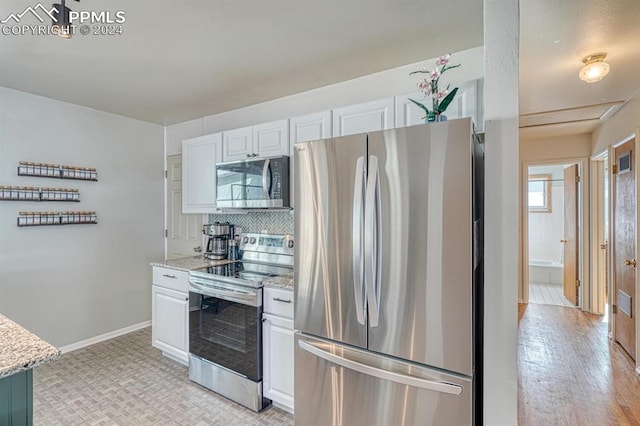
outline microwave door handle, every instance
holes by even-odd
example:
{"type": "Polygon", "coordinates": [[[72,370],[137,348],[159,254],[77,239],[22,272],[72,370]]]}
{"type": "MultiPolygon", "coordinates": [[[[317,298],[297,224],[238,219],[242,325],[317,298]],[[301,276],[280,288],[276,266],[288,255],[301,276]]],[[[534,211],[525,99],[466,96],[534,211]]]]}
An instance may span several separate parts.
{"type": "Polygon", "coordinates": [[[262,175],[262,187],[265,201],[270,199],[271,175],[269,172],[270,168],[270,159],[266,159],[264,163],[262,175]]]}
{"type": "Polygon", "coordinates": [[[366,297],[363,276],[363,255],[362,251],[363,247],[363,211],[365,180],[364,167],[364,156],[357,158],[356,166],[354,190],[352,226],[353,231],[352,238],[352,261],[354,288],[357,320],[361,325],[365,325],[366,316],[365,315],[366,297]]]}

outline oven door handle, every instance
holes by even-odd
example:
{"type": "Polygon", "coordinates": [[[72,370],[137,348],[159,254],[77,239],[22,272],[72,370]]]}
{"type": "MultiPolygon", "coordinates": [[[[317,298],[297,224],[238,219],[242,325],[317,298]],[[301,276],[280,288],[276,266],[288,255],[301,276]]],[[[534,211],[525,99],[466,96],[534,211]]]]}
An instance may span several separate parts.
{"type": "Polygon", "coordinates": [[[258,300],[258,296],[256,293],[231,290],[224,290],[218,287],[214,287],[207,285],[202,285],[198,283],[192,278],[189,279],[190,285],[190,291],[207,296],[214,297],[221,299],[235,302],[256,307],[261,305],[261,300],[258,300]]]}

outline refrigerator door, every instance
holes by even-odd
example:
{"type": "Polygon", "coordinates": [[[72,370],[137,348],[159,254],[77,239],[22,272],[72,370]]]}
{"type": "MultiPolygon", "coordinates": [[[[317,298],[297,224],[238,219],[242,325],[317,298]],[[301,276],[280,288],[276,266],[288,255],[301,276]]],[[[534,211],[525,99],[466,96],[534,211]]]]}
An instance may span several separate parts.
{"type": "MultiPolygon", "coordinates": [[[[370,274],[376,282],[366,281],[369,289],[380,289],[379,306],[369,303],[370,317],[377,315],[377,323],[370,323],[368,349],[469,376],[473,375],[472,230],[472,125],[469,118],[445,122],[372,133],[368,137],[368,152],[370,165],[377,163],[380,183],[379,200],[373,195],[367,198],[365,210],[369,211],[380,205],[381,210],[372,215],[382,228],[376,245],[381,249],[381,274],[376,274],[375,267],[370,274]],[[378,313],[370,312],[377,307],[378,313]]],[[[367,195],[375,193],[368,186],[367,195]]],[[[370,224],[366,232],[372,232],[370,224]]]]}
{"type": "Polygon", "coordinates": [[[296,203],[294,224],[296,236],[294,278],[295,312],[294,319],[295,329],[311,334],[366,348],[367,338],[364,285],[363,226],[365,174],[366,135],[354,135],[345,137],[296,144],[294,150],[296,203]]]}
{"type": "Polygon", "coordinates": [[[295,423],[302,425],[445,425],[471,425],[473,408],[472,401],[472,383],[469,378],[450,374],[417,365],[296,333],[295,342],[295,423]]]}

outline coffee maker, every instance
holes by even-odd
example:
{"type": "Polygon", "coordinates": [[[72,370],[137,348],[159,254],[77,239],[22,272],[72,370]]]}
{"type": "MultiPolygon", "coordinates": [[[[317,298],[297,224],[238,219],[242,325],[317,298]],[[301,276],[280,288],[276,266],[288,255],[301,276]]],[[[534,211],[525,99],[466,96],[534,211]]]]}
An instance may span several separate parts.
{"type": "Polygon", "coordinates": [[[208,238],[204,255],[204,257],[213,260],[223,260],[227,258],[229,240],[233,238],[234,234],[234,226],[227,222],[224,223],[216,222],[212,224],[203,225],[203,234],[208,235],[208,238]]]}

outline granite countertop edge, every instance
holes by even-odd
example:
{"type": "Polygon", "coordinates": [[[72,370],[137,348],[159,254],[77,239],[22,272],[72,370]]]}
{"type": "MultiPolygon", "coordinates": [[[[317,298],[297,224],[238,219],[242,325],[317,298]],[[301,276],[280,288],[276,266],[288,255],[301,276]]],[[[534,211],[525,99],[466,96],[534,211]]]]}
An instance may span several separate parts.
{"type": "Polygon", "coordinates": [[[263,285],[267,287],[275,288],[288,289],[293,290],[294,286],[293,273],[280,276],[269,278],[263,281],[263,285]]]}
{"type": "Polygon", "coordinates": [[[0,379],[2,379],[33,368],[59,358],[62,354],[60,350],[24,328],[8,318],[0,314],[0,379]]]}

